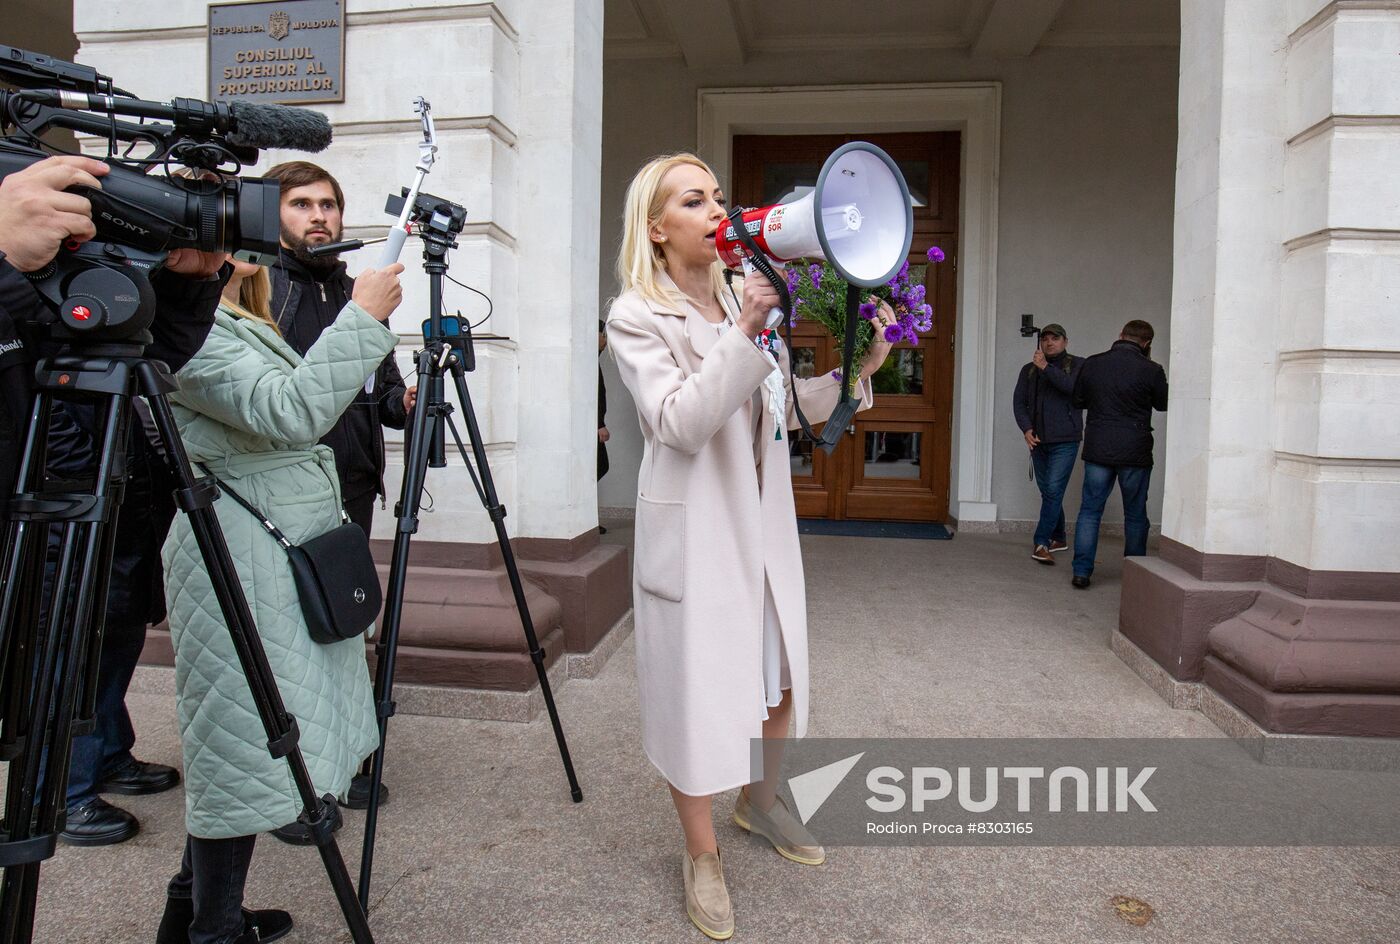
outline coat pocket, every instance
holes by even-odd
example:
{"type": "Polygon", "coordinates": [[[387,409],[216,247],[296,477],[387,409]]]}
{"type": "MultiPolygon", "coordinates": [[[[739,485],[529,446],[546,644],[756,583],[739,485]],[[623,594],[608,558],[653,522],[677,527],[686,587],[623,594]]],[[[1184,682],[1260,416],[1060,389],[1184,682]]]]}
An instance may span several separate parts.
{"type": "Polygon", "coordinates": [[[639,495],[636,514],[635,565],[637,582],[641,589],[667,600],[679,603],[682,599],[684,583],[685,507],[684,502],[669,502],[655,501],[639,495]]]}

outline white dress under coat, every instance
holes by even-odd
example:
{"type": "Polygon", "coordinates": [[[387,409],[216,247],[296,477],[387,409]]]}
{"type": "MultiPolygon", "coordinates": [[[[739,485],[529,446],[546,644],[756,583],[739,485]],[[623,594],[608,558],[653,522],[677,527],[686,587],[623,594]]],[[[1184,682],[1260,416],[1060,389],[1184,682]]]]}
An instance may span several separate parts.
{"type": "MultiPolygon", "coordinates": [[[[786,420],[776,431],[762,383],[773,368],[768,355],[738,329],[720,333],[694,306],[657,304],[629,291],[613,303],[607,321],[608,344],[638,411],[644,446],[638,481],[634,560],[634,619],[643,746],[650,760],[676,789],[693,796],[718,793],[752,781],[750,740],[760,738],[766,710],[763,665],[765,574],[771,589],[789,669],[797,737],[806,735],[808,686],[806,598],[791,479],[787,429],[798,426],[788,386],[786,420]]],[[[815,424],[829,415],[841,395],[838,380],[826,375],[796,381],[803,412],[815,424]]],[[[862,382],[862,410],[872,405],[868,382],[862,382]]],[[[788,357],[785,347],[779,352],[784,381],[787,385],[788,357]]]]}

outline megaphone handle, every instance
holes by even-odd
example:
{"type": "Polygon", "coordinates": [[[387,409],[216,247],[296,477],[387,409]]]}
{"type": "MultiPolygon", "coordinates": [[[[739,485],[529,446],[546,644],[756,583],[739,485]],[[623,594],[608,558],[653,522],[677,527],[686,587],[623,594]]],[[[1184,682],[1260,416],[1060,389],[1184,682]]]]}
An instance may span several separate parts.
{"type": "MultiPolygon", "coordinates": [[[[772,329],[779,325],[782,321],[784,317],[784,313],[781,307],[774,307],[770,312],[766,325],[766,329],[772,329]]],[[[752,276],[757,270],[754,266],[748,254],[741,255],[741,262],[746,279],[752,276]]]]}

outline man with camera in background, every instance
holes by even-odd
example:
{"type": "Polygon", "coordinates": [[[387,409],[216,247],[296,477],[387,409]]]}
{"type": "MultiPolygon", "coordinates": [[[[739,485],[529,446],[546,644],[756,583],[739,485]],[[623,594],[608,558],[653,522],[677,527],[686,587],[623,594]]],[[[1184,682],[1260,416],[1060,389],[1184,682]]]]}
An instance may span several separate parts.
{"type": "Polygon", "coordinates": [[[1054,565],[1053,553],[1067,549],[1063,497],[1076,460],[1082,435],[1082,411],[1073,406],[1071,397],[1084,360],[1067,353],[1067,333],[1061,325],[1053,323],[1040,330],[1036,353],[1019,375],[1013,397],[1013,413],[1029,449],[1036,483],[1042,496],[1040,513],[1033,539],[1032,558],[1044,565],[1054,565]]]}
{"type": "MultiPolygon", "coordinates": [[[[94,732],[72,738],[64,842],[93,847],[125,841],[136,834],[140,826],[132,814],[103,800],[99,794],[145,795],[169,790],[181,781],[177,769],[136,760],[130,752],[136,738],[123,700],[144,644],[146,626],[164,617],[160,549],[174,513],[171,482],[138,397],[135,414],[142,421],[132,432],[126,462],[125,498],[118,514],[98,674],[94,732]]],[[[32,398],[33,361],[53,345],[42,332],[50,317],[43,301],[23,274],[47,267],[65,241],[85,242],[95,235],[89,199],[66,190],[76,186],[99,188],[109,165],[89,158],[66,156],[45,159],[0,179],[0,431],[6,446],[0,453],[0,501],[7,505],[13,491],[32,398]]],[[[158,308],[145,356],[165,362],[173,373],[199,349],[211,327],[223,282],[223,254],[182,249],[171,252],[163,269],[152,277],[158,308]]],[[[48,440],[48,474],[80,479],[92,475],[97,453],[96,432],[102,421],[88,405],[62,402],[54,410],[48,440]]],[[[51,531],[46,580],[52,580],[58,531],[51,531]]]]}

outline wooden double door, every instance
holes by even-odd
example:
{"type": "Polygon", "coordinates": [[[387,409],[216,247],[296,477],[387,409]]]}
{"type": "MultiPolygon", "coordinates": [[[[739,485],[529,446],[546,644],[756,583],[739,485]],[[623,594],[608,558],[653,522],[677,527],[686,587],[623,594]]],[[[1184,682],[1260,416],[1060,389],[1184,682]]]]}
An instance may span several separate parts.
{"type": "MultiPolygon", "coordinates": [[[[958,131],[862,135],[742,135],[734,137],[732,200],[746,206],[760,206],[799,196],[815,184],[825,158],[844,142],[863,139],[882,148],[898,163],[908,183],[914,205],[914,237],[909,258],[911,270],[922,279],[934,311],[933,328],[915,344],[899,343],[874,379],[875,405],[857,416],[830,455],[800,433],[793,433],[790,458],[797,513],[804,518],[941,521],[948,515],[955,332],[960,146],[958,131]],[[942,248],[947,259],[940,264],[928,265],[926,253],[931,246],[942,248]]],[[[838,368],[841,355],[826,328],[812,321],[799,321],[792,334],[795,375],[817,377],[838,368]]]]}

